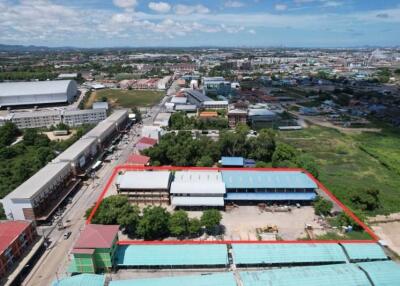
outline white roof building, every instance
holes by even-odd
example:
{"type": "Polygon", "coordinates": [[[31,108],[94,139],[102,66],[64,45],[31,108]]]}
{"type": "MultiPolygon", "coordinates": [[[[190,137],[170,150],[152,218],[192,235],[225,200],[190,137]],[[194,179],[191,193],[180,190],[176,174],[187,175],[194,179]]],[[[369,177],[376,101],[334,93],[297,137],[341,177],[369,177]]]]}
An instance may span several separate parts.
{"type": "Polygon", "coordinates": [[[24,82],[14,82],[0,83],[0,106],[36,105],[41,104],[61,103],[72,102],[77,93],[77,85],[75,81],[71,80],[57,80],[53,81],[46,81],[24,82]]]}
{"type": "Polygon", "coordinates": [[[171,193],[171,205],[181,207],[198,206],[224,206],[225,183],[223,182],[221,173],[217,171],[177,171],[171,184],[170,195],[171,193]]]}
{"type": "Polygon", "coordinates": [[[146,190],[144,189],[153,190],[168,190],[170,185],[171,171],[128,171],[122,174],[117,177],[116,184],[119,189],[135,190],[146,190]]]}

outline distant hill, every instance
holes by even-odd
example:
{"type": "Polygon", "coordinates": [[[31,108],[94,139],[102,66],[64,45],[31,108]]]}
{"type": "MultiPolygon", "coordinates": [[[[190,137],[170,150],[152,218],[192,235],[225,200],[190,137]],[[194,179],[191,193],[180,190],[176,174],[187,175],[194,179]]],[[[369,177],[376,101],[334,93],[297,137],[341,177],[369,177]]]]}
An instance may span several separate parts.
{"type": "Polygon", "coordinates": [[[69,47],[59,47],[55,48],[44,46],[37,46],[31,45],[27,46],[21,45],[10,45],[0,44],[0,52],[19,52],[17,53],[26,52],[40,52],[59,51],[76,50],[75,48],[69,47]]]}

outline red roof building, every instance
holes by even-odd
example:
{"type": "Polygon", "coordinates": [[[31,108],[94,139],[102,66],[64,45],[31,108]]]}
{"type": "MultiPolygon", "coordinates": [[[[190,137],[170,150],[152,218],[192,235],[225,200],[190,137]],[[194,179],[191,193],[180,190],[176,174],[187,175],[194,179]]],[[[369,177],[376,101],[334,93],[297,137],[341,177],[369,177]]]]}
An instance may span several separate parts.
{"type": "Polygon", "coordinates": [[[111,248],[118,233],[119,227],[118,225],[108,225],[88,224],[85,228],[81,233],[79,239],[74,245],[74,249],[95,248],[111,248]]]}
{"type": "Polygon", "coordinates": [[[139,151],[142,150],[149,148],[153,146],[157,143],[157,140],[156,140],[152,138],[147,137],[143,137],[137,142],[136,146],[139,151]]]}
{"type": "Polygon", "coordinates": [[[0,277],[4,276],[11,268],[12,270],[14,264],[19,261],[20,258],[23,257],[26,252],[35,240],[36,236],[36,232],[31,221],[16,221],[1,221],[0,224],[0,277]]]}
{"type": "Polygon", "coordinates": [[[149,161],[150,161],[150,157],[145,156],[137,154],[133,154],[128,157],[127,163],[133,165],[137,165],[144,166],[148,165],[149,161]]]}

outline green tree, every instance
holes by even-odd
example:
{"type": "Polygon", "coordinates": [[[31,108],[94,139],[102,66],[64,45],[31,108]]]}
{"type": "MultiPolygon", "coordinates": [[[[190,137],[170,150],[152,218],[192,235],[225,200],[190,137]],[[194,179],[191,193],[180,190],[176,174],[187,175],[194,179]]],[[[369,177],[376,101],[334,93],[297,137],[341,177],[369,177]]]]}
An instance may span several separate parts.
{"type": "Polygon", "coordinates": [[[16,138],[16,137],[20,135],[20,131],[19,130],[15,124],[11,122],[7,122],[2,126],[0,128],[0,148],[6,146],[10,145],[16,138]]]}
{"type": "Polygon", "coordinates": [[[189,234],[192,236],[198,236],[200,234],[202,225],[200,220],[196,218],[193,218],[189,220],[189,234]]]}
{"type": "Polygon", "coordinates": [[[39,133],[37,129],[27,129],[24,131],[23,142],[24,144],[28,146],[49,146],[50,142],[49,138],[44,134],[39,133]]]}
{"type": "Polygon", "coordinates": [[[249,157],[256,160],[267,162],[271,161],[273,153],[274,153],[276,145],[275,140],[275,134],[272,130],[268,129],[262,129],[259,133],[257,137],[250,138],[248,144],[250,145],[249,150],[249,157]]]}
{"type": "Polygon", "coordinates": [[[296,165],[292,162],[294,162],[296,158],[296,150],[291,146],[283,143],[279,143],[281,144],[278,144],[273,154],[272,159],[272,166],[275,167],[281,167],[285,166],[287,167],[296,165]]]}
{"type": "Polygon", "coordinates": [[[332,202],[321,197],[318,197],[314,203],[314,210],[316,215],[325,215],[323,216],[329,215],[333,207],[333,203],[332,202]]]}
{"type": "Polygon", "coordinates": [[[133,114],[134,113],[136,117],[136,122],[138,122],[138,123],[142,122],[142,116],[140,111],[137,107],[133,107],[132,110],[133,114]]]}
{"type": "Polygon", "coordinates": [[[169,220],[169,230],[172,236],[181,237],[187,235],[189,231],[189,219],[188,215],[185,211],[181,210],[178,210],[172,214],[169,220]]]}
{"type": "Polygon", "coordinates": [[[380,201],[379,197],[380,191],[377,189],[372,188],[362,192],[358,192],[354,194],[350,198],[354,205],[355,205],[359,208],[364,211],[373,211],[380,207],[380,201]]]}
{"type": "Polygon", "coordinates": [[[153,207],[147,206],[143,211],[143,215],[140,221],[138,226],[137,231],[138,236],[142,237],[146,240],[151,240],[163,238],[169,235],[169,230],[168,228],[169,224],[169,219],[170,215],[166,209],[158,206],[153,207]]]}
{"type": "Polygon", "coordinates": [[[210,156],[206,155],[204,156],[203,156],[197,161],[196,166],[201,167],[212,167],[214,163],[213,159],[210,156]]]}
{"type": "Polygon", "coordinates": [[[201,222],[205,227],[207,232],[212,234],[219,225],[222,218],[222,216],[220,212],[218,210],[214,209],[210,209],[204,211],[201,217],[201,222]]]}
{"type": "Polygon", "coordinates": [[[306,154],[301,154],[303,155],[298,156],[296,160],[298,167],[302,168],[306,170],[310,173],[316,178],[320,177],[319,176],[319,173],[317,164],[315,160],[310,156],[306,154]]]}
{"type": "MultiPolygon", "coordinates": [[[[99,224],[118,224],[122,228],[130,235],[135,234],[139,219],[140,209],[136,206],[132,206],[129,202],[127,196],[116,195],[118,196],[111,196],[104,199],[92,219],[92,223],[99,224]]],[[[93,207],[86,211],[86,217],[88,217],[93,207]]]]}

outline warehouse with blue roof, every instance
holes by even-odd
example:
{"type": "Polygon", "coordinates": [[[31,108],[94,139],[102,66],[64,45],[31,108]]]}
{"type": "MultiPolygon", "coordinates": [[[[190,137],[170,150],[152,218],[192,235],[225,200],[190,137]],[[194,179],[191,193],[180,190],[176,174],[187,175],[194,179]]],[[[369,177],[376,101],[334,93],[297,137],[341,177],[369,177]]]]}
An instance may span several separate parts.
{"type": "Polygon", "coordinates": [[[123,280],[113,281],[110,282],[109,286],[183,286],[187,285],[194,286],[237,286],[234,276],[232,272],[228,272],[226,273],[217,273],[202,275],[178,276],[158,278],[140,279],[123,280]]]}
{"type": "Polygon", "coordinates": [[[228,257],[227,246],[224,244],[181,244],[177,245],[137,245],[119,246],[116,255],[116,263],[119,268],[161,268],[165,267],[172,268],[190,268],[213,267],[225,267],[229,264],[228,257]]]}
{"type": "Polygon", "coordinates": [[[283,266],[306,265],[311,265],[341,263],[346,263],[347,261],[346,255],[338,244],[303,243],[296,243],[292,244],[282,243],[272,244],[232,244],[232,254],[234,262],[238,267],[255,266],[283,266]]]}
{"type": "Polygon", "coordinates": [[[315,191],[318,187],[314,181],[304,173],[300,171],[248,171],[224,170],[221,171],[223,180],[225,184],[226,190],[225,200],[237,202],[253,201],[294,202],[312,202],[317,196],[315,191]]]}
{"type": "Polygon", "coordinates": [[[322,285],[327,286],[372,286],[366,275],[356,265],[350,264],[341,264],[337,265],[311,266],[301,267],[297,267],[274,269],[262,271],[240,272],[241,281],[243,286],[263,286],[267,285],[280,286],[298,286],[303,285],[314,286],[318,286],[322,285]]]}

